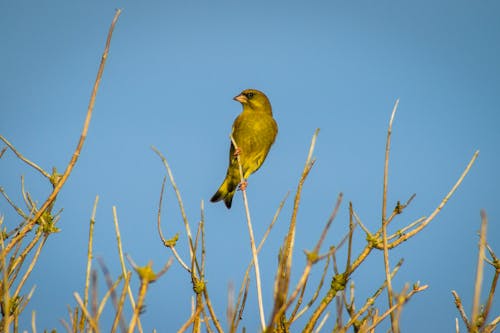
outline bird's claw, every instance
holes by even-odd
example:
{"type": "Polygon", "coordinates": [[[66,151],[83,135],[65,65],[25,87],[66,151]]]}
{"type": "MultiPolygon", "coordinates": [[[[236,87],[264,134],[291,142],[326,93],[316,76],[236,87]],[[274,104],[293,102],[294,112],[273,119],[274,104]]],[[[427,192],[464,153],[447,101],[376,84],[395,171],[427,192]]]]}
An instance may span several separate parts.
{"type": "Polygon", "coordinates": [[[244,181],[240,182],[239,186],[238,184],[238,189],[241,191],[245,191],[247,187],[248,183],[245,179],[244,181]]]}
{"type": "Polygon", "coordinates": [[[234,152],[233,155],[237,157],[238,156],[241,154],[241,149],[238,147],[237,147],[234,152]]]}

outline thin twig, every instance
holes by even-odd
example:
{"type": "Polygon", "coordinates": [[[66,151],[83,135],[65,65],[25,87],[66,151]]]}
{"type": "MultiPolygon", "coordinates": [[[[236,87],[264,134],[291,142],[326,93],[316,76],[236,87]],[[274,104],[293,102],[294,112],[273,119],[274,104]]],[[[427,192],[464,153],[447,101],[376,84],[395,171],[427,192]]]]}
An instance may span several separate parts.
{"type": "MultiPolygon", "coordinates": [[[[191,277],[196,295],[196,312],[202,313],[203,305],[203,297],[201,291],[196,287],[199,285],[205,286],[205,282],[203,278],[204,272],[200,268],[199,272],[200,276],[199,280],[196,276],[194,266],[194,260],[197,256],[199,240],[201,232],[202,223],[199,221],[198,226],[196,233],[194,244],[194,255],[192,258],[192,262],[191,267],[192,277],[191,277]]],[[[193,329],[193,333],[199,333],[201,328],[201,319],[199,315],[194,318],[193,329]]]]}
{"type": "MultiPolygon", "coordinates": [[[[195,265],[197,269],[192,272],[186,264],[182,265],[192,276],[196,277],[196,271],[200,272],[201,270],[194,252],[194,246],[190,227],[184,207],[181,195],[176,183],[171,169],[166,158],[164,156],[158,149],[152,146],[152,150],[159,156],[163,163],[166,169],[172,186],[176,195],[188,239],[191,260],[195,265]]],[[[210,301],[207,288],[205,285],[203,292],[207,307],[213,320],[218,332],[223,332],[222,328],[216,316],[213,308],[210,301]]],[[[176,254],[175,248],[172,246],[171,248],[174,255],[179,262],[180,256],[176,254]]],[[[162,240],[165,245],[165,239],[163,238],[162,240]]]]}
{"type": "MultiPolygon", "coordinates": [[[[92,256],[93,240],[94,227],[95,223],[95,218],[97,206],[100,196],[96,195],[93,208],[92,213],[90,220],[89,233],[88,243],[87,258],[87,262],[85,282],[84,299],[84,306],[87,307],[88,303],[88,294],[90,277],[92,256]]],[[[79,330],[83,332],[84,326],[84,316],[81,317],[79,330]]]]}
{"type": "MultiPolygon", "coordinates": [[[[373,305],[375,301],[380,295],[387,286],[387,278],[383,283],[375,292],[372,296],[368,298],[362,307],[353,315],[351,317],[347,324],[342,328],[341,332],[346,332],[352,324],[353,324],[357,321],[359,317],[369,309],[369,307],[373,305]]],[[[401,259],[396,265],[390,274],[392,278],[397,274],[404,261],[401,259]]]]}
{"type": "Polygon", "coordinates": [[[23,211],[23,210],[16,205],[15,204],[8,196],[7,194],[1,186],[0,188],[0,192],[4,197],[7,201],[18,214],[25,220],[29,218],[23,211]]]}
{"type": "Polygon", "coordinates": [[[484,321],[486,322],[487,319],[491,308],[493,303],[493,299],[495,294],[497,284],[499,279],[500,273],[500,262],[491,248],[487,245],[488,250],[493,260],[492,264],[495,269],[494,276],[491,283],[488,298],[486,304],[483,311],[484,321]]]}
{"type": "MultiPolygon", "coordinates": [[[[231,330],[234,326],[234,330],[236,331],[237,327],[236,315],[241,311],[237,311],[238,308],[244,308],[245,304],[244,303],[240,303],[242,300],[243,291],[248,288],[249,274],[251,269],[253,265],[253,257],[246,269],[238,295],[237,302],[231,323],[231,330]]],[[[267,238],[275,224],[281,212],[288,197],[290,192],[287,192],[284,197],[281,201],[277,210],[276,211],[274,216],[271,222],[267,228],[257,248],[257,254],[259,254],[267,238]]]]}
{"type": "Polygon", "coordinates": [[[236,309],[234,301],[234,297],[235,293],[234,283],[231,281],[229,281],[228,286],[227,302],[226,313],[226,319],[229,324],[231,330],[233,322],[234,317],[235,319],[236,313],[236,309]]]}
{"type": "Polygon", "coordinates": [[[480,233],[478,257],[476,275],[474,290],[474,294],[472,311],[471,316],[471,324],[475,327],[479,327],[483,325],[479,325],[480,303],[481,290],[483,279],[483,275],[485,255],[486,239],[487,226],[488,220],[485,211],[481,209],[481,228],[480,233]]]}
{"type": "MultiPolygon", "coordinates": [[[[45,177],[49,180],[52,176],[36,164],[23,156],[20,152],[16,150],[16,149],[6,138],[1,135],[0,136],[0,140],[2,140],[15,154],[18,158],[39,172],[45,177]]],[[[5,151],[5,147],[4,150],[2,151],[5,151]]]]}
{"type": "Polygon", "coordinates": [[[32,333],[37,333],[36,326],[36,312],[34,309],[32,312],[32,322],[31,320],[32,326],[32,333]]]}
{"type": "MultiPolygon", "coordinates": [[[[274,316],[274,322],[276,322],[279,318],[293,302],[297,298],[298,294],[306,282],[308,278],[313,264],[319,260],[319,256],[318,252],[334,219],[336,217],[342,201],[343,195],[341,192],[338,196],[334,209],[327,222],[317,243],[314,248],[313,252],[307,256],[307,263],[301,276],[294,290],[288,299],[274,316]]],[[[332,250],[335,251],[336,247],[332,250]]]]}
{"type": "Polygon", "coordinates": [[[117,308],[118,302],[116,298],[116,293],[115,291],[118,286],[123,279],[123,275],[120,275],[115,282],[108,285],[108,289],[102,298],[97,307],[96,317],[96,321],[97,323],[99,319],[109,298],[115,298],[115,303],[117,308]]]}
{"type": "Polygon", "coordinates": [[[195,320],[199,315],[203,307],[197,307],[196,309],[191,316],[181,327],[177,332],[178,333],[182,333],[186,331],[189,327],[195,320]]]}
{"type": "Polygon", "coordinates": [[[426,220],[426,217],[424,216],[410,223],[406,226],[398,230],[393,234],[387,237],[390,242],[391,240],[399,238],[413,228],[414,228],[426,220]]]}
{"type": "MultiPolygon", "coordinates": [[[[115,282],[112,281],[111,275],[103,259],[98,257],[98,262],[106,281],[108,289],[101,302],[99,307],[97,316],[99,316],[108,298],[111,297],[114,306],[117,311],[119,302],[115,290],[118,286],[118,285],[124,277],[123,274],[119,276],[115,282]]],[[[125,322],[121,319],[120,324],[122,331],[125,331],[125,322]]]]}
{"type": "Polygon", "coordinates": [[[160,272],[154,273],[152,269],[152,264],[150,261],[147,266],[143,267],[138,267],[129,255],[127,255],[127,259],[139,276],[141,281],[137,298],[137,303],[133,309],[133,314],[129,324],[128,333],[133,333],[135,328],[136,322],[137,324],[139,320],[139,316],[143,309],[143,306],[147,290],[150,284],[160,278],[164,274],[166,273],[172,264],[173,258],[169,259],[160,272]]]}
{"type": "Polygon", "coordinates": [[[330,316],[330,312],[327,312],[322,319],[319,324],[315,331],[315,333],[317,333],[321,332],[321,330],[326,322],[326,321],[329,317],[330,316]]]}
{"type": "Polygon", "coordinates": [[[86,117],[82,131],[77,146],[65,171],[56,184],[52,192],[41,207],[31,219],[26,224],[13,238],[7,245],[2,252],[9,253],[12,248],[30,232],[38,220],[54,201],[57,195],[60,191],[71,173],[77,161],[86,138],[91,119],[97,93],[102,76],[109,51],[112,36],[117,20],[121,13],[121,9],[117,9],[109,30],[105,47],[92,92],[89,103],[86,117]]]}
{"type": "MultiPolygon", "coordinates": [[[[399,308],[403,306],[413,295],[419,292],[426,290],[429,287],[426,285],[417,288],[413,288],[409,293],[402,296],[404,298],[403,301],[396,303],[393,307],[389,308],[386,312],[377,318],[378,319],[373,321],[375,322],[366,330],[369,331],[375,328],[383,320],[394,311],[399,308]]],[[[403,291],[404,294],[407,291],[403,291]]],[[[407,287],[404,288],[407,289],[407,287]]]]}
{"type": "Polygon", "coordinates": [[[76,300],[87,320],[87,321],[92,328],[95,333],[99,332],[99,329],[97,324],[92,317],[85,306],[84,306],[83,302],[81,298],[77,292],[74,292],[73,294],[76,300]]]}
{"type": "Polygon", "coordinates": [[[224,332],[222,327],[216,315],[210,300],[207,286],[205,284],[205,288],[203,289],[203,293],[206,304],[213,322],[218,332],[220,333],[224,332]]]}
{"type": "Polygon", "coordinates": [[[97,313],[98,311],[98,277],[97,273],[94,269],[91,273],[91,312],[93,319],[93,320],[97,325],[98,323],[97,313]]]}
{"type": "Polygon", "coordinates": [[[179,189],[176,183],[172,172],[167,160],[159,150],[153,146],[151,147],[153,151],[160,157],[166,169],[169,176],[170,181],[174,190],[176,194],[183,221],[185,226],[187,236],[188,236],[190,255],[191,259],[194,255],[194,247],[191,230],[189,224],[182,200],[179,189]]]}
{"type": "Polygon", "coordinates": [[[205,270],[206,262],[206,250],[205,229],[205,223],[204,206],[204,202],[205,201],[201,200],[200,207],[200,217],[201,237],[201,242],[202,246],[201,255],[201,278],[204,279],[205,270]]]}
{"type": "Polygon", "coordinates": [[[130,281],[132,272],[128,272],[125,277],[123,286],[118,303],[116,310],[115,317],[113,321],[111,332],[113,333],[116,332],[117,328],[118,328],[118,324],[123,325],[122,328],[122,332],[126,332],[127,331],[124,324],[121,323],[124,322],[123,315],[123,308],[128,289],[129,289],[130,285],[130,281]]]}
{"type": "Polygon", "coordinates": [[[17,278],[17,276],[21,269],[22,265],[24,262],[27,256],[32,250],[39,240],[43,235],[41,232],[36,234],[34,237],[17,258],[12,258],[9,267],[10,277],[9,288],[14,283],[17,278]]]}
{"type": "MultiPolygon", "coordinates": [[[[469,172],[472,166],[479,155],[479,151],[476,151],[463,172],[457,181],[435,210],[434,210],[430,216],[425,219],[425,221],[420,224],[414,229],[403,235],[396,240],[388,244],[387,248],[391,249],[399,245],[417,234],[433,220],[446,204],[450,198],[461,184],[465,177],[469,172]]],[[[369,241],[365,247],[351,265],[349,269],[348,275],[352,274],[361,264],[371,252],[375,248],[381,248],[375,241],[369,241]]],[[[354,211],[354,216],[362,228],[367,232],[367,236],[371,239],[374,237],[363,225],[354,211]]]]}
{"type": "Polygon", "coordinates": [[[319,133],[319,129],[317,129],[313,135],[305,165],[298,184],[295,196],[293,209],[288,231],[282,250],[281,257],[278,266],[275,283],[275,296],[274,305],[269,326],[272,327],[277,319],[278,318],[277,313],[279,312],[283,313],[281,309],[286,302],[286,298],[288,293],[292,262],[292,256],[295,240],[296,224],[302,189],[304,183],[313,166],[315,161],[312,157],[314,150],[317,137],[319,133]]]}
{"type": "Polygon", "coordinates": [[[177,233],[172,239],[168,240],[164,237],[161,226],[161,213],[163,197],[164,193],[164,189],[166,181],[166,175],[163,179],[162,184],[160,196],[159,203],[157,218],[157,227],[160,239],[164,245],[170,248],[174,256],[184,269],[190,273],[190,269],[182,259],[179,255],[175,247],[176,242],[178,237],[177,233]]]}
{"type": "Polygon", "coordinates": [[[314,253],[318,254],[321,247],[325,239],[330,227],[338,212],[339,208],[343,198],[343,194],[339,193],[334,209],[326,224],[316,245],[314,249],[314,253]]]}
{"type": "Polygon", "coordinates": [[[443,199],[436,209],[431,213],[429,217],[416,228],[394,241],[388,244],[388,248],[391,249],[395,247],[404,242],[418,233],[429,224],[442,209],[446,204],[461,184],[465,177],[469,172],[471,168],[476,160],[479,154],[479,149],[473,155],[471,159],[463,172],[457,181],[452,188],[443,199]]]}
{"type": "Polygon", "coordinates": [[[348,249],[347,257],[346,268],[346,272],[350,266],[351,262],[352,246],[352,240],[354,232],[354,224],[353,217],[354,213],[352,203],[353,202],[349,202],[349,231],[348,246],[347,251],[348,249]]]}
{"type": "Polygon", "coordinates": [[[12,297],[16,299],[19,295],[23,286],[33,270],[36,263],[38,259],[42,249],[45,244],[49,234],[45,234],[42,239],[34,254],[30,264],[27,269],[25,273],[23,275],[12,297]]]}
{"type": "MultiPolygon", "coordinates": [[[[388,180],[389,158],[393,120],[399,103],[399,99],[397,99],[394,106],[391,116],[388,128],[387,135],[385,155],[384,170],[383,183],[382,206],[382,216],[381,220],[382,226],[383,253],[385,273],[386,277],[387,286],[387,290],[389,309],[393,306],[392,284],[391,279],[389,257],[388,251],[387,230],[387,226],[388,222],[386,218],[386,215],[388,180]]],[[[393,333],[398,333],[398,330],[395,324],[395,318],[392,311],[391,313],[391,324],[393,333]]]]}
{"type": "MultiPolygon", "coordinates": [[[[113,214],[113,219],[115,227],[115,231],[116,235],[118,250],[119,257],[122,271],[122,276],[125,278],[128,272],[126,268],[125,263],[122,247],[121,238],[119,227],[117,214],[116,210],[116,206],[112,206],[113,214]]],[[[130,303],[133,309],[134,308],[136,307],[136,305],[130,284],[128,286],[128,294],[130,303]]],[[[137,323],[139,331],[142,333],[143,332],[141,322],[139,318],[138,319],[138,323],[137,323]]]]}
{"type": "MultiPolygon", "coordinates": [[[[3,315],[3,326],[2,330],[4,333],[8,333],[10,328],[11,315],[10,310],[10,300],[11,302],[10,294],[10,290],[8,280],[8,274],[6,262],[6,258],[4,248],[4,238],[0,236],[0,243],[2,251],[0,254],[0,258],[2,278],[2,286],[1,290],[2,294],[2,308],[4,312],[3,315]]],[[[2,226],[4,220],[3,216],[0,216],[0,226],[2,226]]]]}
{"type": "Polygon", "coordinates": [[[485,332],[490,333],[495,332],[493,331],[497,328],[496,327],[500,322],[500,316],[497,316],[497,317],[489,323],[487,327],[485,331],[485,332]]]}
{"type": "MultiPolygon", "coordinates": [[[[319,295],[319,293],[323,285],[328,269],[330,260],[329,261],[329,256],[325,261],[325,265],[319,282],[314,293],[313,294],[311,298],[304,308],[303,308],[295,315],[296,310],[300,307],[301,301],[296,302],[296,309],[295,309],[293,310],[289,321],[291,322],[295,321],[303,315],[314,303],[319,295]]],[[[306,283],[304,286],[303,290],[305,290],[306,283]]],[[[303,295],[299,296],[302,297],[303,295]]]]}
{"type": "Polygon", "coordinates": [[[463,307],[462,302],[458,294],[455,290],[452,290],[451,292],[454,298],[455,302],[455,304],[461,316],[463,321],[467,328],[467,331],[470,331],[470,323],[465,312],[463,307]]]}
{"type": "Polygon", "coordinates": [[[243,298],[241,304],[240,311],[239,309],[237,319],[234,326],[234,330],[232,329],[231,328],[231,332],[236,332],[236,329],[239,324],[239,322],[243,317],[243,315],[245,307],[249,289],[250,279],[248,279],[243,293],[243,298]]]}
{"type": "MultiPolygon", "coordinates": [[[[248,199],[246,193],[246,188],[242,186],[241,191],[243,195],[243,199],[245,208],[247,224],[250,240],[251,245],[251,249],[254,265],[254,269],[256,280],[256,284],[258,300],[259,311],[261,327],[264,332],[265,328],[265,322],[263,302],[262,295],[261,280],[260,273],[260,269],[255,241],[248,202],[248,199]]],[[[240,157],[240,154],[236,154],[238,162],[241,180],[242,184],[245,180],[240,157]]],[[[234,147],[235,151],[238,151],[238,146],[232,134],[231,135],[231,140],[234,147]]]]}

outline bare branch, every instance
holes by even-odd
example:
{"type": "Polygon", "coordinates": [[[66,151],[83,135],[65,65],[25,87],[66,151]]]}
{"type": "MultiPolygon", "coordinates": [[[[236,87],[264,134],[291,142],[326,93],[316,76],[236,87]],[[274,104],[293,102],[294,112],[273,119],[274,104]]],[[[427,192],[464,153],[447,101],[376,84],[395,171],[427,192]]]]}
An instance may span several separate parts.
{"type": "Polygon", "coordinates": [[[62,188],[72,171],[77,161],[84,144],[87,134],[94,107],[95,100],[102,76],[109,51],[112,36],[117,20],[121,13],[121,9],[117,9],[109,30],[105,48],[91,95],[89,103],[86,117],[79,141],[70,161],[63,175],[57,181],[52,192],[41,207],[31,219],[26,224],[13,238],[2,251],[6,254],[21,240],[22,240],[27,233],[30,232],[42,215],[51,205],[62,188]]]}

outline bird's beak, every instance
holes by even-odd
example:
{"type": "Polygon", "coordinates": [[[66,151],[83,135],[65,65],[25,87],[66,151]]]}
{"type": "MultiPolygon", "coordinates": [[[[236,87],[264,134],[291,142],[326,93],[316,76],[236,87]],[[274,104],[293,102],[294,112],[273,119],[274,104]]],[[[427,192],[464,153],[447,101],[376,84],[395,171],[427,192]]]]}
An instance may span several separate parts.
{"type": "Polygon", "coordinates": [[[241,103],[246,103],[248,102],[248,98],[245,95],[241,94],[236,96],[232,99],[241,103]]]}

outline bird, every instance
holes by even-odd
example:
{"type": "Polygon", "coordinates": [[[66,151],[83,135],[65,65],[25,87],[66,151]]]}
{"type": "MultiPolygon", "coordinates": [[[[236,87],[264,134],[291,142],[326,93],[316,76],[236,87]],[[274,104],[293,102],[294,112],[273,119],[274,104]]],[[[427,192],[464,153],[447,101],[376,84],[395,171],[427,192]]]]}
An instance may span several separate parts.
{"type": "Polygon", "coordinates": [[[226,175],[224,180],[217,191],[211,199],[211,202],[217,202],[223,200],[227,208],[230,209],[232,204],[232,200],[236,190],[241,183],[242,189],[246,189],[246,179],[261,167],[269,152],[276,138],[278,131],[278,127],[272,113],[272,108],[268,98],[263,92],[255,89],[246,89],[232,99],[241,103],[243,110],[233,122],[231,135],[236,144],[237,150],[231,140],[229,155],[229,163],[226,175]],[[238,154],[243,172],[243,183],[241,178],[238,161],[238,154]]]}

